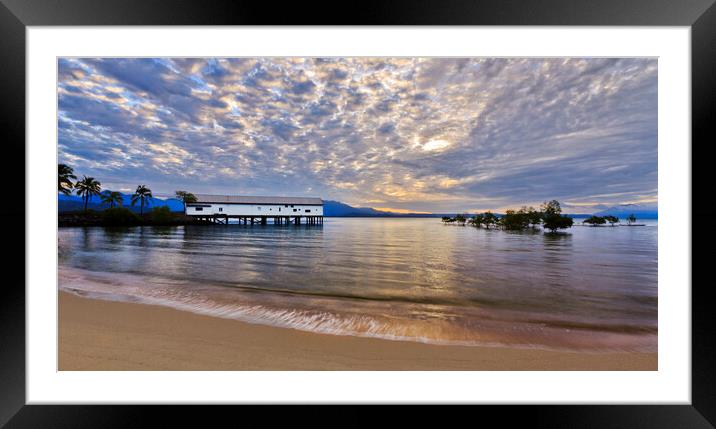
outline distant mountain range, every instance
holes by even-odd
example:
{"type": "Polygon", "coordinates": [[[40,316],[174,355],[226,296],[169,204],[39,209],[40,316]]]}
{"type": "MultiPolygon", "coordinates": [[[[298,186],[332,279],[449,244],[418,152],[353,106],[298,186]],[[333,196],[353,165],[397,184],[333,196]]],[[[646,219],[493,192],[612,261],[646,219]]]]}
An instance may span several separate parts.
{"type": "MultiPolygon", "coordinates": [[[[324,200],[324,216],[331,217],[430,217],[453,216],[456,213],[396,213],[378,210],[367,207],[354,207],[338,201],[324,200]]],[[[624,204],[615,206],[594,206],[598,211],[594,213],[581,213],[569,214],[574,217],[585,217],[592,214],[600,216],[611,215],[624,219],[632,213],[639,219],[656,219],[658,215],[656,204],[624,204]]],[[[84,209],[84,204],[81,197],[73,195],[68,196],[58,193],[58,208],[60,213],[64,212],[79,211],[84,209]]],[[[155,207],[168,206],[171,211],[180,212],[184,210],[182,201],[172,198],[165,199],[155,198],[146,199],[144,210],[148,211],[155,207]]],[[[108,204],[103,204],[100,198],[96,196],[90,199],[87,209],[102,210],[108,208],[108,204]]],[[[131,206],[131,194],[123,194],[124,207],[136,212],[140,211],[139,205],[131,206]]],[[[565,206],[563,212],[568,213],[578,211],[578,207],[565,206]]]]}
{"type": "Polygon", "coordinates": [[[355,207],[336,201],[324,200],[324,215],[330,217],[439,217],[443,214],[421,213],[396,213],[378,210],[371,208],[355,207]]]}
{"type": "MultiPolygon", "coordinates": [[[[328,200],[324,200],[324,216],[333,217],[439,217],[439,214],[429,214],[393,213],[377,210],[372,208],[354,207],[340,202],[328,200]]],[[[80,196],[58,194],[58,211],[61,213],[65,212],[80,211],[84,209],[84,203],[80,196]]],[[[172,198],[165,199],[155,198],[146,199],[144,210],[149,211],[155,207],[168,206],[171,211],[182,212],[184,208],[182,201],[172,198]]],[[[101,202],[101,198],[97,196],[93,196],[88,203],[87,208],[94,210],[104,210],[110,206],[101,202]]],[[[139,205],[131,206],[131,194],[123,194],[123,206],[133,211],[137,212],[141,211],[139,205]]]]}
{"type": "Polygon", "coordinates": [[[612,206],[593,214],[600,216],[612,215],[623,219],[632,214],[638,219],[658,219],[658,208],[657,204],[621,204],[623,205],[612,206]]]}

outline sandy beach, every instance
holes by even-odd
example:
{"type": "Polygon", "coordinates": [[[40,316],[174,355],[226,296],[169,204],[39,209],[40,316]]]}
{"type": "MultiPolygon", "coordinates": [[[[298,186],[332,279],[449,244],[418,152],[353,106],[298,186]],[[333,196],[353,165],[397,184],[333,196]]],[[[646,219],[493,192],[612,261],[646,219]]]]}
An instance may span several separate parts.
{"type": "Polygon", "coordinates": [[[376,370],[657,370],[657,353],[576,353],[514,348],[446,346],[400,341],[318,334],[289,329],[250,324],[233,320],[209,317],[158,306],[88,299],[59,291],[59,370],[376,370]]]}

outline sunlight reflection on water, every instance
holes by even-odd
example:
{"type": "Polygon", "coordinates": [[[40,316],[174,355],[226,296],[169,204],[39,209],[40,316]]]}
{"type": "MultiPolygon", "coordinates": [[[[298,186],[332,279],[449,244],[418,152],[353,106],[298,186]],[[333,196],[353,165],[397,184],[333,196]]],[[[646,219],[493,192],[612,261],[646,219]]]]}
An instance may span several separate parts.
{"type": "Polygon", "coordinates": [[[520,233],[441,224],[440,219],[395,219],[327,218],[323,227],[291,226],[210,226],[106,228],[60,228],[59,234],[60,288],[101,297],[153,302],[208,314],[315,331],[443,343],[472,344],[507,344],[552,348],[655,350],[657,325],[657,223],[648,221],[645,227],[572,228],[567,234],[550,235],[531,231],[520,233]]]}

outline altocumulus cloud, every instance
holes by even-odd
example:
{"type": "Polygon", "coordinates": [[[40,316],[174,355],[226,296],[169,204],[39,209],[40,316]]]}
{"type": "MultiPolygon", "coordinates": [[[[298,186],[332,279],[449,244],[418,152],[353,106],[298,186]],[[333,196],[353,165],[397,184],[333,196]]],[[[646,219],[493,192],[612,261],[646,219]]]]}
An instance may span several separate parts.
{"type": "Polygon", "coordinates": [[[417,58],[147,59],[59,59],[59,158],[81,174],[93,175],[111,189],[130,189],[143,182],[159,194],[181,189],[212,193],[314,195],[361,205],[441,212],[503,208],[555,198],[572,205],[654,202],[657,198],[657,61],[653,59],[466,59],[417,58]]]}

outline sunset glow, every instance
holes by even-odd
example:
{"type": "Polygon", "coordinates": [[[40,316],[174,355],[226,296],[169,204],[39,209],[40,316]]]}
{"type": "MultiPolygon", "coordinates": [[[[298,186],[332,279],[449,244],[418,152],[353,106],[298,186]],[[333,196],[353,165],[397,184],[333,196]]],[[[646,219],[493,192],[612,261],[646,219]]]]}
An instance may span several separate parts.
{"type": "Polygon", "coordinates": [[[128,189],[145,182],[160,196],[183,188],[199,193],[314,196],[366,206],[373,200],[398,210],[451,212],[474,208],[493,209],[554,199],[573,202],[575,206],[657,200],[657,59],[361,58],[307,58],[117,59],[59,59],[59,161],[100,180],[107,189],[128,189]]]}

